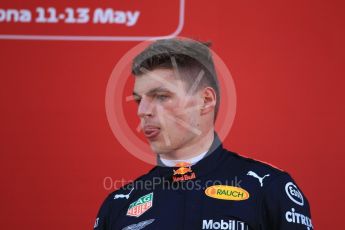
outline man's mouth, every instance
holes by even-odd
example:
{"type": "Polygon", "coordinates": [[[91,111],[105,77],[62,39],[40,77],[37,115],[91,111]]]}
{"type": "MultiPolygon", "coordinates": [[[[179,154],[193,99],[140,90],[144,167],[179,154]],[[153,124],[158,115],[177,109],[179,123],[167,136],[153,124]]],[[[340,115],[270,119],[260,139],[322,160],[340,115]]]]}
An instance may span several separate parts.
{"type": "Polygon", "coordinates": [[[145,137],[151,140],[155,138],[159,135],[160,132],[160,128],[155,126],[144,126],[143,130],[144,132],[145,137]]]}

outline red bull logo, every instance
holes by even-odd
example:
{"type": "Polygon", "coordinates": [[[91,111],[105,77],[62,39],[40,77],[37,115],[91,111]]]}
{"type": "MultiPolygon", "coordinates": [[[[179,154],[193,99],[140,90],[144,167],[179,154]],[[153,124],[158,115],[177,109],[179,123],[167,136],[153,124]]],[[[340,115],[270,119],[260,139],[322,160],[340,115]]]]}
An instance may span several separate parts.
{"type": "Polygon", "coordinates": [[[174,182],[195,179],[196,177],[195,173],[193,172],[191,168],[191,164],[186,162],[178,162],[180,163],[176,164],[176,167],[180,167],[178,169],[174,170],[173,171],[173,180],[174,182]]]}
{"type": "Polygon", "coordinates": [[[189,172],[192,172],[191,168],[191,164],[185,162],[181,162],[177,164],[176,163],[176,167],[180,167],[176,170],[173,170],[173,172],[174,174],[172,175],[183,175],[189,172]]]}

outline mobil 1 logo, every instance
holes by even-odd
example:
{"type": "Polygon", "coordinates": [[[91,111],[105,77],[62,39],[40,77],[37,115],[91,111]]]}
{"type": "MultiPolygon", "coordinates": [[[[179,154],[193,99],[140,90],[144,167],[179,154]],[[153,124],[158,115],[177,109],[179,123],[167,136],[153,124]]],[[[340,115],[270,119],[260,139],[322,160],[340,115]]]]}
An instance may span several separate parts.
{"type": "Polygon", "coordinates": [[[218,220],[212,219],[204,219],[202,222],[202,229],[212,229],[231,230],[249,230],[249,229],[248,225],[244,222],[242,221],[231,219],[216,219],[218,220]]]}

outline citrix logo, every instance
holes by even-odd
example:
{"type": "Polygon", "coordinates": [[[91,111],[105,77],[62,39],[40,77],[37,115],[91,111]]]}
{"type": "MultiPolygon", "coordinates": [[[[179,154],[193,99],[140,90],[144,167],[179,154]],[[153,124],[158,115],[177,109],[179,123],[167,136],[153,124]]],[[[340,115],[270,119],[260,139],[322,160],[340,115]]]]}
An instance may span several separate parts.
{"type": "Polygon", "coordinates": [[[286,220],[290,223],[301,224],[306,226],[308,230],[309,230],[313,229],[312,220],[308,217],[302,214],[295,212],[295,209],[293,208],[291,208],[291,211],[287,211],[285,215],[286,220]]]}
{"type": "Polygon", "coordinates": [[[231,230],[248,230],[248,225],[241,221],[231,220],[225,221],[223,220],[219,221],[209,220],[203,220],[202,229],[212,229],[231,230]]]}

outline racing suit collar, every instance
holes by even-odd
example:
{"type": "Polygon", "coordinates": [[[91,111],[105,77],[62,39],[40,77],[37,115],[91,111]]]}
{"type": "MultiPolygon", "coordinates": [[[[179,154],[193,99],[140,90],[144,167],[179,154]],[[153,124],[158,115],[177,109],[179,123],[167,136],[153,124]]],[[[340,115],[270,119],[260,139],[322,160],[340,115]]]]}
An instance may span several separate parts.
{"type": "MultiPolygon", "coordinates": [[[[222,154],[224,150],[222,144],[217,134],[215,132],[214,137],[214,139],[210,148],[206,154],[203,159],[202,159],[194,165],[191,166],[192,171],[195,172],[197,178],[198,177],[205,175],[209,173],[218,167],[223,161],[223,159],[226,154],[222,154]]],[[[159,157],[157,159],[157,163],[156,170],[159,177],[163,177],[169,180],[172,179],[173,171],[174,168],[164,166],[159,157]]]]}
{"type": "Polygon", "coordinates": [[[165,165],[163,166],[172,167],[177,167],[175,166],[179,163],[184,163],[182,162],[190,163],[188,164],[194,165],[202,159],[204,158],[208,151],[206,151],[194,157],[188,159],[182,160],[170,160],[162,158],[160,158],[160,161],[165,165]]]}

